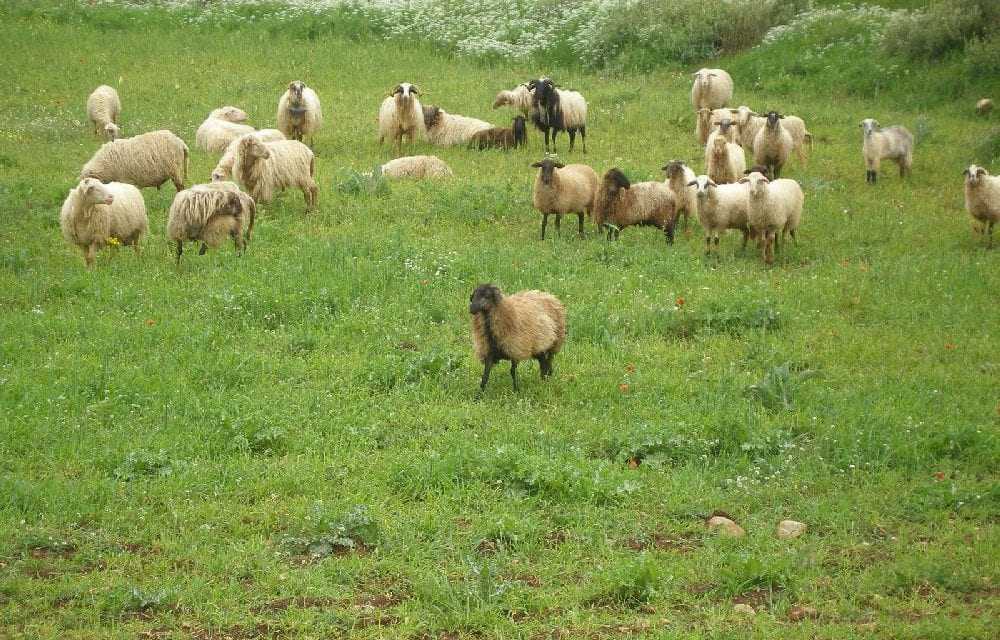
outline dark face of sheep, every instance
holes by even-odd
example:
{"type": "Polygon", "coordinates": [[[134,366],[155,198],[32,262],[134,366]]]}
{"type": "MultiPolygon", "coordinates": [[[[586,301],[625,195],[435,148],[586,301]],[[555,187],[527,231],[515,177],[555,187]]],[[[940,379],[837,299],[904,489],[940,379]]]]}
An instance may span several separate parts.
{"type": "Polygon", "coordinates": [[[672,179],[679,175],[683,175],[684,163],[678,160],[673,160],[661,168],[665,173],[668,179],[672,179]]]}
{"type": "Polygon", "coordinates": [[[235,217],[240,216],[243,210],[242,203],[238,195],[234,193],[227,194],[226,207],[226,213],[235,217]]]}
{"type": "Polygon", "coordinates": [[[303,93],[306,85],[300,81],[292,81],[288,87],[288,91],[291,104],[296,106],[301,104],[303,100],[303,93]]]}
{"type": "Polygon", "coordinates": [[[780,119],[785,118],[776,111],[769,111],[766,116],[767,120],[767,127],[772,129],[776,128],[779,124],[780,119]]]}
{"type": "Polygon", "coordinates": [[[560,169],[565,167],[564,164],[550,158],[546,158],[541,161],[534,163],[531,166],[535,168],[539,168],[543,184],[547,185],[551,185],[554,172],[555,169],[560,169]]]}
{"type": "Polygon", "coordinates": [[[417,87],[418,86],[405,82],[396,86],[390,94],[391,97],[395,97],[398,102],[407,102],[412,99],[412,97],[421,94],[417,87]]]}
{"type": "Polygon", "coordinates": [[[425,127],[429,129],[435,126],[439,122],[441,115],[441,111],[439,107],[435,106],[423,106],[423,116],[425,127]]]}
{"type": "Polygon", "coordinates": [[[555,101],[557,97],[554,81],[548,78],[543,78],[528,84],[533,93],[533,105],[549,105],[555,101]],[[534,83],[533,87],[530,85],[534,83]]]}
{"type": "Polygon", "coordinates": [[[492,284],[480,284],[474,291],[470,297],[469,313],[474,315],[480,313],[489,312],[498,305],[502,298],[502,293],[499,288],[492,284]]]}
{"type": "Polygon", "coordinates": [[[629,189],[631,185],[630,182],[623,172],[616,168],[612,168],[603,176],[603,186],[609,198],[615,198],[620,191],[629,189]]]}

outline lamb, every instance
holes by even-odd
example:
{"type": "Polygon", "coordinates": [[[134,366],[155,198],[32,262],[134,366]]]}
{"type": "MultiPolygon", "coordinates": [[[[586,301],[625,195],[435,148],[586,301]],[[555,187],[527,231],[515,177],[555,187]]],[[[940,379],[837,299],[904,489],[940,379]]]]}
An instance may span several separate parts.
{"type": "Polygon", "coordinates": [[[177,191],[183,190],[189,158],[189,149],[181,139],[168,130],[160,130],[105,143],[81,169],[80,179],[91,177],[104,182],[125,182],[140,188],[153,186],[158,188],[168,180],[172,181],[177,191]]]}
{"type": "Polygon", "coordinates": [[[737,144],[728,142],[724,136],[720,134],[712,139],[712,145],[706,148],[705,156],[706,172],[713,182],[719,184],[734,183],[743,177],[746,164],[744,150],[737,144]]]}
{"type": "Polygon", "coordinates": [[[290,83],[286,91],[279,100],[276,118],[276,128],[280,130],[287,139],[301,141],[308,136],[309,140],[309,147],[313,146],[315,133],[322,127],[323,118],[320,100],[314,90],[308,87],[301,81],[296,80],[290,83]]]}
{"type": "Polygon", "coordinates": [[[889,159],[894,161],[898,164],[901,178],[911,174],[913,146],[914,142],[912,134],[905,128],[901,126],[894,126],[883,129],[877,121],[866,117],[859,126],[863,129],[863,145],[862,150],[866,166],[866,182],[870,184],[876,184],[881,160],[889,159]]]}
{"type": "Polygon", "coordinates": [[[270,142],[262,142],[252,135],[241,137],[235,152],[234,165],[234,174],[240,183],[249,193],[256,203],[271,202],[276,192],[293,186],[301,189],[305,199],[307,211],[316,207],[318,189],[314,179],[315,161],[313,152],[302,142],[290,140],[270,142]]]}
{"type": "Polygon", "coordinates": [[[248,114],[235,107],[228,106],[213,110],[198,128],[196,132],[196,146],[210,153],[224,153],[232,142],[243,135],[255,132],[254,127],[241,123],[246,120],[248,114]]]}
{"type": "Polygon", "coordinates": [[[424,155],[397,158],[380,166],[382,175],[389,178],[415,178],[415,179],[452,177],[454,174],[447,164],[435,156],[424,155]]]}
{"type": "Polygon", "coordinates": [[[598,228],[608,227],[608,240],[617,239],[622,228],[635,225],[653,225],[663,230],[668,244],[673,244],[676,219],[676,200],[673,192],[666,184],[658,182],[646,182],[631,184],[625,175],[617,168],[613,168],[605,173],[601,184],[595,193],[594,212],[594,220],[598,228]]]}
{"type": "Polygon", "coordinates": [[[519,391],[516,372],[518,362],[532,358],[538,360],[542,379],[551,376],[553,360],[565,341],[566,331],[566,317],[565,308],[557,298],[545,292],[534,290],[524,291],[505,297],[500,288],[492,284],[481,284],[475,289],[470,298],[469,312],[472,316],[472,337],[475,355],[484,365],[479,394],[483,392],[487,385],[492,367],[501,360],[509,360],[511,364],[511,374],[514,391],[519,391]]]}
{"type": "Polygon", "coordinates": [[[140,255],[140,241],[148,230],[148,220],[145,204],[140,191],[133,185],[116,182],[105,184],[94,178],[83,178],[69,193],[60,210],[60,226],[65,240],[83,250],[86,267],[92,266],[96,252],[108,244],[133,245],[136,255],[140,255]]]}
{"type": "Polygon", "coordinates": [[[1000,220],[1000,176],[991,176],[986,169],[973,164],[962,173],[966,176],[964,189],[966,209],[975,222],[982,226],[978,229],[987,236],[987,247],[993,247],[992,233],[994,225],[1000,220]]]}
{"type": "Polygon", "coordinates": [[[422,106],[418,98],[420,93],[418,88],[414,85],[405,82],[396,86],[386,99],[381,103],[378,120],[380,146],[388,138],[392,138],[397,156],[401,155],[404,136],[408,138],[411,144],[417,139],[425,140],[427,135],[422,106]]]}
{"type": "Polygon", "coordinates": [[[799,184],[795,180],[785,179],[770,180],[760,173],[754,172],[739,181],[748,184],[747,195],[747,212],[748,222],[753,234],[763,246],[764,260],[767,265],[773,264],[775,247],[779,232],[782,238],[787,232],[793,239],[801,218],[804,196],[799,184]]]}
{"type": "Polygon", "coordinates": [[[545,151],[549,152],[549,138],[551,132],[552,142],[552,151],[555,152],[556,136],[559,131],[567,131],[570,138],[569,151],[573,151],[577,130],[580,134],[584,153],[586,153],[586,134],[587,104],[581,93],[574,91],[557,89],[555,83],[548,77],[528,82],[528,87],[532,94],[532,107],[531,118],[536,127],[545,134],[545,151]]]}
{"type": "Polygon", "coordinates": [[[976,108],[977,114],[984,116],[989,114],[993,108],[993,101],[988,98],[983,98],[978,100],[976,104],[976,108]]]}
{"type": "Polygon", "coordinates": [[[251,237],[255,214],[255,203],[250,196],[240,191],[236,184],[229,182],[215,182],[195,186],[177,193],[170,207],[166,229],[167,239],[176,243],[176,258],[178,267],[183,251],[183,242],[190,240],[203,242],[199,254],[203,255],[209,247],[216,248],[227,236],[232,238],[238,255],[243,252],[251,237]]]}
{"type": "Polygon", "coordinates": [[[685,228],[687,227],[690,214],[698,212],[696,190],[691,184],[696,178],[695,173],[680,160],[672,160],[662,168],[666,175],[666,183],[675,196],[677,216],[683,215],[685,228]]]}
{"type": "MultiPolygon", "coordinates": [[[[239,143],[240,138],[237,138],[229,144],[216,166],[211,175],[212,181],[226,181],[232,178],[236,149],[239,143]]],[[[252,135],[262,142],[266,142],[277,141],[286,139],[283,133],[276,129],[264,129],[243,135],[252,135]]]]}
{"type": "Polygon", "coordinates": [[[789,132],[782,127],[781,121],[784,117],[774,110],[767,113],[765,125],[756,133],[753,144],[753,151],[754,163],[763,165],[768,167],[771,173],[776,179],[780,177],[782,167],[787,161],[794,146],[794,142],[789,132]]]}
{"type": "Polygon", "coordinates": [[[548,215],[552,214],[556,215],[556,230],[559,231],[562,214],[574,213],[578,214],[579,232],[581,238],[584,234],[584,216],[592,214],[595,192],[598,185],[597,173],[590,166],[579,164],[565,165],[550,158],[545,159],[530,166],[539,169],[533,188],[532,201],[533,207],[543,215],[540,239],[544,240],[548,215]]]}
{"type": "Polygon", "coordinates": [[[733,82],[730,74],[721,69],[703,68],[691,75],[694,79],[691,94],[691,104],[696,111],[702,108],[715,109],[725,107],[733,95],[733,82]]]}
{"type": "Polygon", "coordinates": [[[94,135],[103,135],[110,142],[120,137],[120,130],[117,124],[121,109],[121,105],[117,90],[107,85],[100,85],[89,96],[87,102],[87,109],[88,117],[93,125],[94,135]]]}
{"type": "Polygon", "coordinates": [[[436,106],[427,106],[422,108],[423,117],[428,141],[432,144],[444,147],[461,144],[467,144],[476,133],[492,129],[492,124],[478,119],[451,114],[436,106]]]}
{"type": "Polygon", "coordinates": [[[527,83],[523,83],[511,90],[503,90],[498,93],[493,104],[493,110],[503,106],[507,106],[519,110],[524,117],[529,116],[532,106],[532,94],[528,87],[527,83]]]}
{"type": "Polygon", "coordinates": [[[526,122],[524,116],[517,116],[513,119],[511,128],[493,128],[478,132],[471,137],[469,147],[481,150],[489,148],[498,148],[506,150],[523,146],[526,142],[526,122]]]}
{"type": "Polygon", "coordinates": [[[704,230],[706,243],[705,254],[711,254],[713,243],[717,254],[721,235],[728,229],[736,229],[741,231],[743,235],[742,249],[745,249],[750,234],[747,211],[747,187],[742,184],[716,184],[708,175],[701,175],[688,183],[689,187],[693,187],[696,194],[698,218],[704,230]]]}

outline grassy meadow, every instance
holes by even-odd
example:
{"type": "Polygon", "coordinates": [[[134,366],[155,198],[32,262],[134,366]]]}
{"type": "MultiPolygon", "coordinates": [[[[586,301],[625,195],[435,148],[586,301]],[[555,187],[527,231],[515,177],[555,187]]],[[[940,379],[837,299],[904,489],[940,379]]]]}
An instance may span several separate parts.
{"type": "Polygon", "coordinates": [[[998,117],[978,118],[972,104],[985,94],[1000,100],[1000,75],[965,75],[957,58],[909,66],[871,53],[847,26],[844,45],[830,33],[784,40],[711,62],[734,74],[737,103],[801,115],[816,139],[807,167],[792,160],[784,175],[800,181],[807,197],[798,243],[784,245],[771,269],[733,233],[723,239],[719,258],[706,258],[696,220],[669,248],[651,228],[625,228],[618,243],[575,237],[575,217],[543,242],[529,193],[543,145],[533,130],[527,148],[507,153],[415,146],[450,163],[456,179],[370,188],[355,175],[389,159],[374,137],[378,103],[401,80],[420,84],[425,104],[506,125],[513,114],[489,109],[496,91],[545,73],[586,94],[590,107],[586,156],[559,137],[560,159],[622,169],[634,180],[663,179],[659,167],[676,157],[704,170],[689,104],[690,68],[668,65],[645,72],[472,59],[422,44],[292,28],[277,22],[187,25],[164,14],[0,11],[0,245],[0,639],[653,638],[993,638],[1000,609],[998,430],[1000,423],[1000,249],[987,250],[964,212],[961,171],[972,161],[1000,173],[998,117]],[[163,233],[174,188],[144,189],[152,229],[140,258],[128,249],[102,251],[92,271],[60,235],[58,211],[80,168],[99,145],[86,123],[85,98],[98,83],[113,84],[121,94],[123,135],[169,127],[192,147],[190,182],[206,182],[217,158],[194,148],[194,131],[211,109],[229,103],[247,110],[255,127],[271,127],[278,97],[292,79],[305,80],[322,98],[326,123],[316,140],[319,211],[305,214],[301,193],[290,191],[261,209],[250,252],[239,258],[228,245],[202,256],[187,250],[178,271],[163,233]],[[468,296],[480,282],[550,291],[568,307],[569,337],[544,383],[534,362],[521,366],[521,392],[513,392],[506,362],[497,368],[481,400],[469,333],[468,296]],[[914,176],[903,182],[887,163],[876,187],[865,185],[859,122],[864,116],[907,126],[917,136],[914,176]],[[737,540],[706,533],[703,518],[717,510],[730,514],[748,533],[737,540]],[[796,540],[778,540],[776,524],[786,517],[809,525],[796,540]]]}

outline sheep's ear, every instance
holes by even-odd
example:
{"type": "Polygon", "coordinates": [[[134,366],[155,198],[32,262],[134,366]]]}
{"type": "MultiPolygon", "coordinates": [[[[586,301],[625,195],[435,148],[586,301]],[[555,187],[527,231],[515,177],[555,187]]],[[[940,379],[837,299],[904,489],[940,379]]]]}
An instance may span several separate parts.
{"type": "Polygon", "coordinates": [[[688,182],[686,186],[697,186],[697,182],[695,179],[695,181],[688,182]]]}
{"type": "Polygon", "coordinates": [[[977,167],[976,175],[979,176],[984,175],[988,172],[983,167],[979,167],[978,169],[977,167]]]}
{"type": "Polygon", "coordinates": [[[714,188],[718,186],[714,181],[710,180],[707,181],[707,185],[708,187],[712,187],[714,188]]]}
{"type": "Polygon", "coordinates": [[[717,74],[713,73],[709,73],[708,76],[711,77],[717,77],[717,74]]]}
{"type": "Polygon", "coordinates": [[[761,178],[761,182],[766,183],[764,184],[769,184],[770,180],[765,176],[761,178]]]}
{"type": "Polygon", "coordinates": [[[543,163],[537,162],[533,163],[529,166],[536,168],[541,168],[543,163]]]}
{"type": "Polygon", "coordinates": [[[736,182],[739,183],[748,183],[749,181],[747,177],[743,177],[736,182]]]}
{"type": "Polygon", "coordinates": [[[964,171],[963,169],[962,175],[966,176],[970,176],[971,174],[970,170],[967,167],[964,171]]]}
{"type": "Polygon", "coordinates": [[[780,119],[784,119],[785,117],[784,115],[780,115],[779,113],[778,118],[780,119]]]}
{"type": "Polygon", "coordinates": [[[421,95],[421,92],[419,88],[415,85],[411,85],[411,89],[410,90],[411,94],[420,95],[421,95]]]}
{"type": "Polygon", "coordinates": [[[554,167],[559,168],[561,168],[560,169],[565,167],[565,164],[559,162],[555,162],[557,163],[554,163],[554,167]]]}

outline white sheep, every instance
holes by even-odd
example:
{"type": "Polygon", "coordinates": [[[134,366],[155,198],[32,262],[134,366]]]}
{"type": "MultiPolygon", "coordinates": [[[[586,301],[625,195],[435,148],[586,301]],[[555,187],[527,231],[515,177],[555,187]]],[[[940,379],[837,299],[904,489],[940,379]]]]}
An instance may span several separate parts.
{"type": "Polygon", "coordinates": [[[705,154],[706,172],[714,183],[721,184],[734,183],[743,177],[746,166],[745,152],[739,145],[726,140],[725,135],[720,132],[714,137],[710,137],[711,143],[706,149],[705,154]]]}
{"type": "Polygon", "coordinates": [[[304,144],[298,141],[288,140],[269,142],[262,142],[252,135],[248,135],[241,138],[236,148],[233,172],[238,181],[249,193],[258,204],[271,201],[276,193],[288,188],[295,187],[301,189],[305,199],[307,210],[314,208],[317,202],[318,190],[314,177],[315,161],[313,152],[304,144]]]}
{"type": "Polygon", "coordinates": [[[466,145],[476,133],[493,128],[490,123],[474,118],[451,114],[436,106],[424,106],[422,110],[427,138],[430,143],[439,146],[466,145]]]}
{"type": "Polygon", "coordinates": [[[401,154],[404,137],[409,139],[411,145],[416,139],[425,140],[427,136],[422,106],[418,98],[420,91],[415,85],[405,82],[396,86],[386,99],[382,102],[378,116],[379,139],[380,146],[388,138],[393,141],[396,157],[401,154]]]}
{"type": "Polygon", "coordinates": [[[796,231],[801,219],[804,197],[800,186],[796,181],[788,179],[777,179],[772,181],[759,172],[751,172],[740,183],[748,183],[747,196],[747,212],[748,222],[752,233],[762,245],[765,264],[772,264],[774,259],[774,247],[778,239],[788,233],[794,240],[796,231]]]}
{"type": "Polygon", "coordinates": [[[863,143],[862,150],[866,166],[866,182],[876,184],[881,161],[885,159],[893,160],[898,164],[901,178],[911,174],[913,147],[914,141],[911,133],[905,128],[901,126],[888,127],[883,129],[877,121],[866,117],[859,126],[863,129],[863,143]]]}
{"type": "Polygon", "coordinates": [[[116,182],[105,184],[94,178],[84,178],[69,193],[62,206],[60,213],[60,226],[65,240],[83,250],[86,265],[90,267],[93,263],[96,252],[108,244],[132,245],[139,256],[141,239],[148,229],[148,220],[144,200],[139,190],[133,185],[116,182]]]}
{"type": "Polygon", "coordinates": [[[696,189],[691,184],[696,178],[695,172],[679,160],[673,160],[661,168],[666,174],[665,182],[674,194],[676,205],[677,217],[683,215],[685,228],[687,227],[690,213],[698,213],[696,189]]]}
{"type": "Polygon", "coordinates": [[[321,104],[316,92],[301,81],[293,81],[279,100],[276,121],[276,128],[280,130],[287,139],[301,141],[308,135],[309,145],[312,148],[315,135],[322,125],[323,119],[321,104]]]}
{"type": "Polygon", "coordinates": [[[533,188],[532,201],[533,207],[543,215],[540,239],[544,240],[548,215],[556,215],[556,231],[560,230],[561,215],[577,213],[580,237],[584,236],[584,217],[592,214],[595,191],[598,185],[598,176],[591,167],[581,164],[565,165],[550,158],[545,159],[530,166],[539,169],[533,188]]]}
{"type": "MultiPolygon", "coordinates": [[[[231,180],[233,173],[233,167],[235,160],[235,152],[239,142],[239,137],[229,144],[216,166],[211,175],[212,181],[222,181],[231,180]]],[[[252,135],[262,142],[269,142],[282,140],[286,139],[283,133],[276,129],[264,129],[244,135],[252,135]]]]}
{"type": "Polygon", "coordinates": [[[706,108],[714,109],[726,106],[733,94],[733,82],[730,74],[721,69],[703,68],[692,74],[693,82],[691,93],[691,103],[695,110],[706,108]]]}
{"type": "Polygon", "coordinates": [[[983,98],[978,100],[976,104],[976,110],[978,114],[984,116],[989,114],[992,110],[994,105],[992,100],[988,98],[983,98]]]}
{"type": "Polygon", "coordinates": [[[196,132],[196,146],[210,153],[223,153],[233,141],[242,136],[255,131],[254,127],[242,123],[246,118],[246,113],[235,107],[228,106],[213,110],[198,128],[196,132]]]}
{"type": "Polygon", "coordinates": [[[107,140],[112,141],[120,137],[120,130],[117,123],[121,110],[121,105],[117,90],[107,85],[100,85],[89,96],[87,102],[87,109],[88,117],[93,125],[95,135],[103,135],[107,140]]]}
{"type": "MultiPolygon", "coordinates": [[[[766,124],[768,118],[760,116],[744,105],[729,111],[738,129],[738,137],[737,142],[746,149],[752,150],[754,140],[757,134],[766,124]]],[[[802,164],[806,164],[808,157],[805,151],[806,143],[812,144],[812,134],[807,130],[804,120],[799,117],[787,114],[782,116],[782,126],[791,136],[793,143],[793,150],[802,164]]]]}
{"type": "Polygon", "coordinates": [[[103,144],[81,170],[80,179],[91,177],[104,182],[125,182],[140,188],[152,186],[158,188],[170,179],[178,192],[184,188],[189,157],[189,149],[181,139],[168,130],[159,130],[128,138],[120,139],[103,144]]]}
{"type": "Polygon", "coordinates": [[[493,110],[503,106],[508,106],[519,111],[527,118],[531,110],[532,102],[532,95],[526,83],[523,83],[511,90],[503,90],[498,93],[493,104],[493,110]]]}
{"type": "Polygon", "coordinates": [[[202,245],[199,254],[204,254],[209,247],[217,247],[227,236],[232,238],[238,255],[243,252],[251,237],[255,214],[255,204],[252,198],[243,192],[232,182],[216,182],[191,187],[176,194],[169,211],[166,232],[168,240],[176,243],[176,259],[179,266],[184,241],[201,241],[202,245]]]}
{"type": "Polygon", "coordinates": [[[748,222],[748,197],[746,184],[716,184],[708,175],[701,175],[687,184],[696,192],[698,218],[704,230],[706,246],[705,250],[706,254],[711,253],[714,240],[715,251],[718,252],[721,235],[727,230],[734,229],[741,231],[743,236],[742,247],[745,249],[750,232],[748,222]]]}
{"type": "Polygon", "coordinates": [[[991,176],[986,169],[973,164],[964,171],[965,179],[965,184],[964,188],[966,209],[975,222],[979,230],[987,236],[987,247],[992,247],[992,234],[994,225],[1000,220],[1000,176],[991,176]]]}
{"type": "Polygon", "coordinates": [[[419,155],[398,158],[381,165],[382,175],[388,178],[412,178],[419,179],[453,177],[453,173],[446,163],[435,156],[429,155],[419,155]]]}
{"type": "Polygon", "coordinates": [[[676,221],[676,201],[674,193],[666,184],[658,182],[644,182],[632,184],[618,168],[612,168],[605,173],[601,183],[595,193],[593,209],[594,221],[599,230],[607,226],[608,240],[617,239],[622,228],[635,225],[649,225],[657,227],[663,231],[668,244],[673,244],[676,221]]]}
{"type": "Polygon", "coordinates": [[[780,177],[782,167],[787,161],[794,147],[794,142],[790,134],[782,125],[781,120],[785,117],[771,110],[767,115],[765,124],[756,134],[753,144],[753,152],[754,164],[766,166],[776,179],[780,177]]]}

